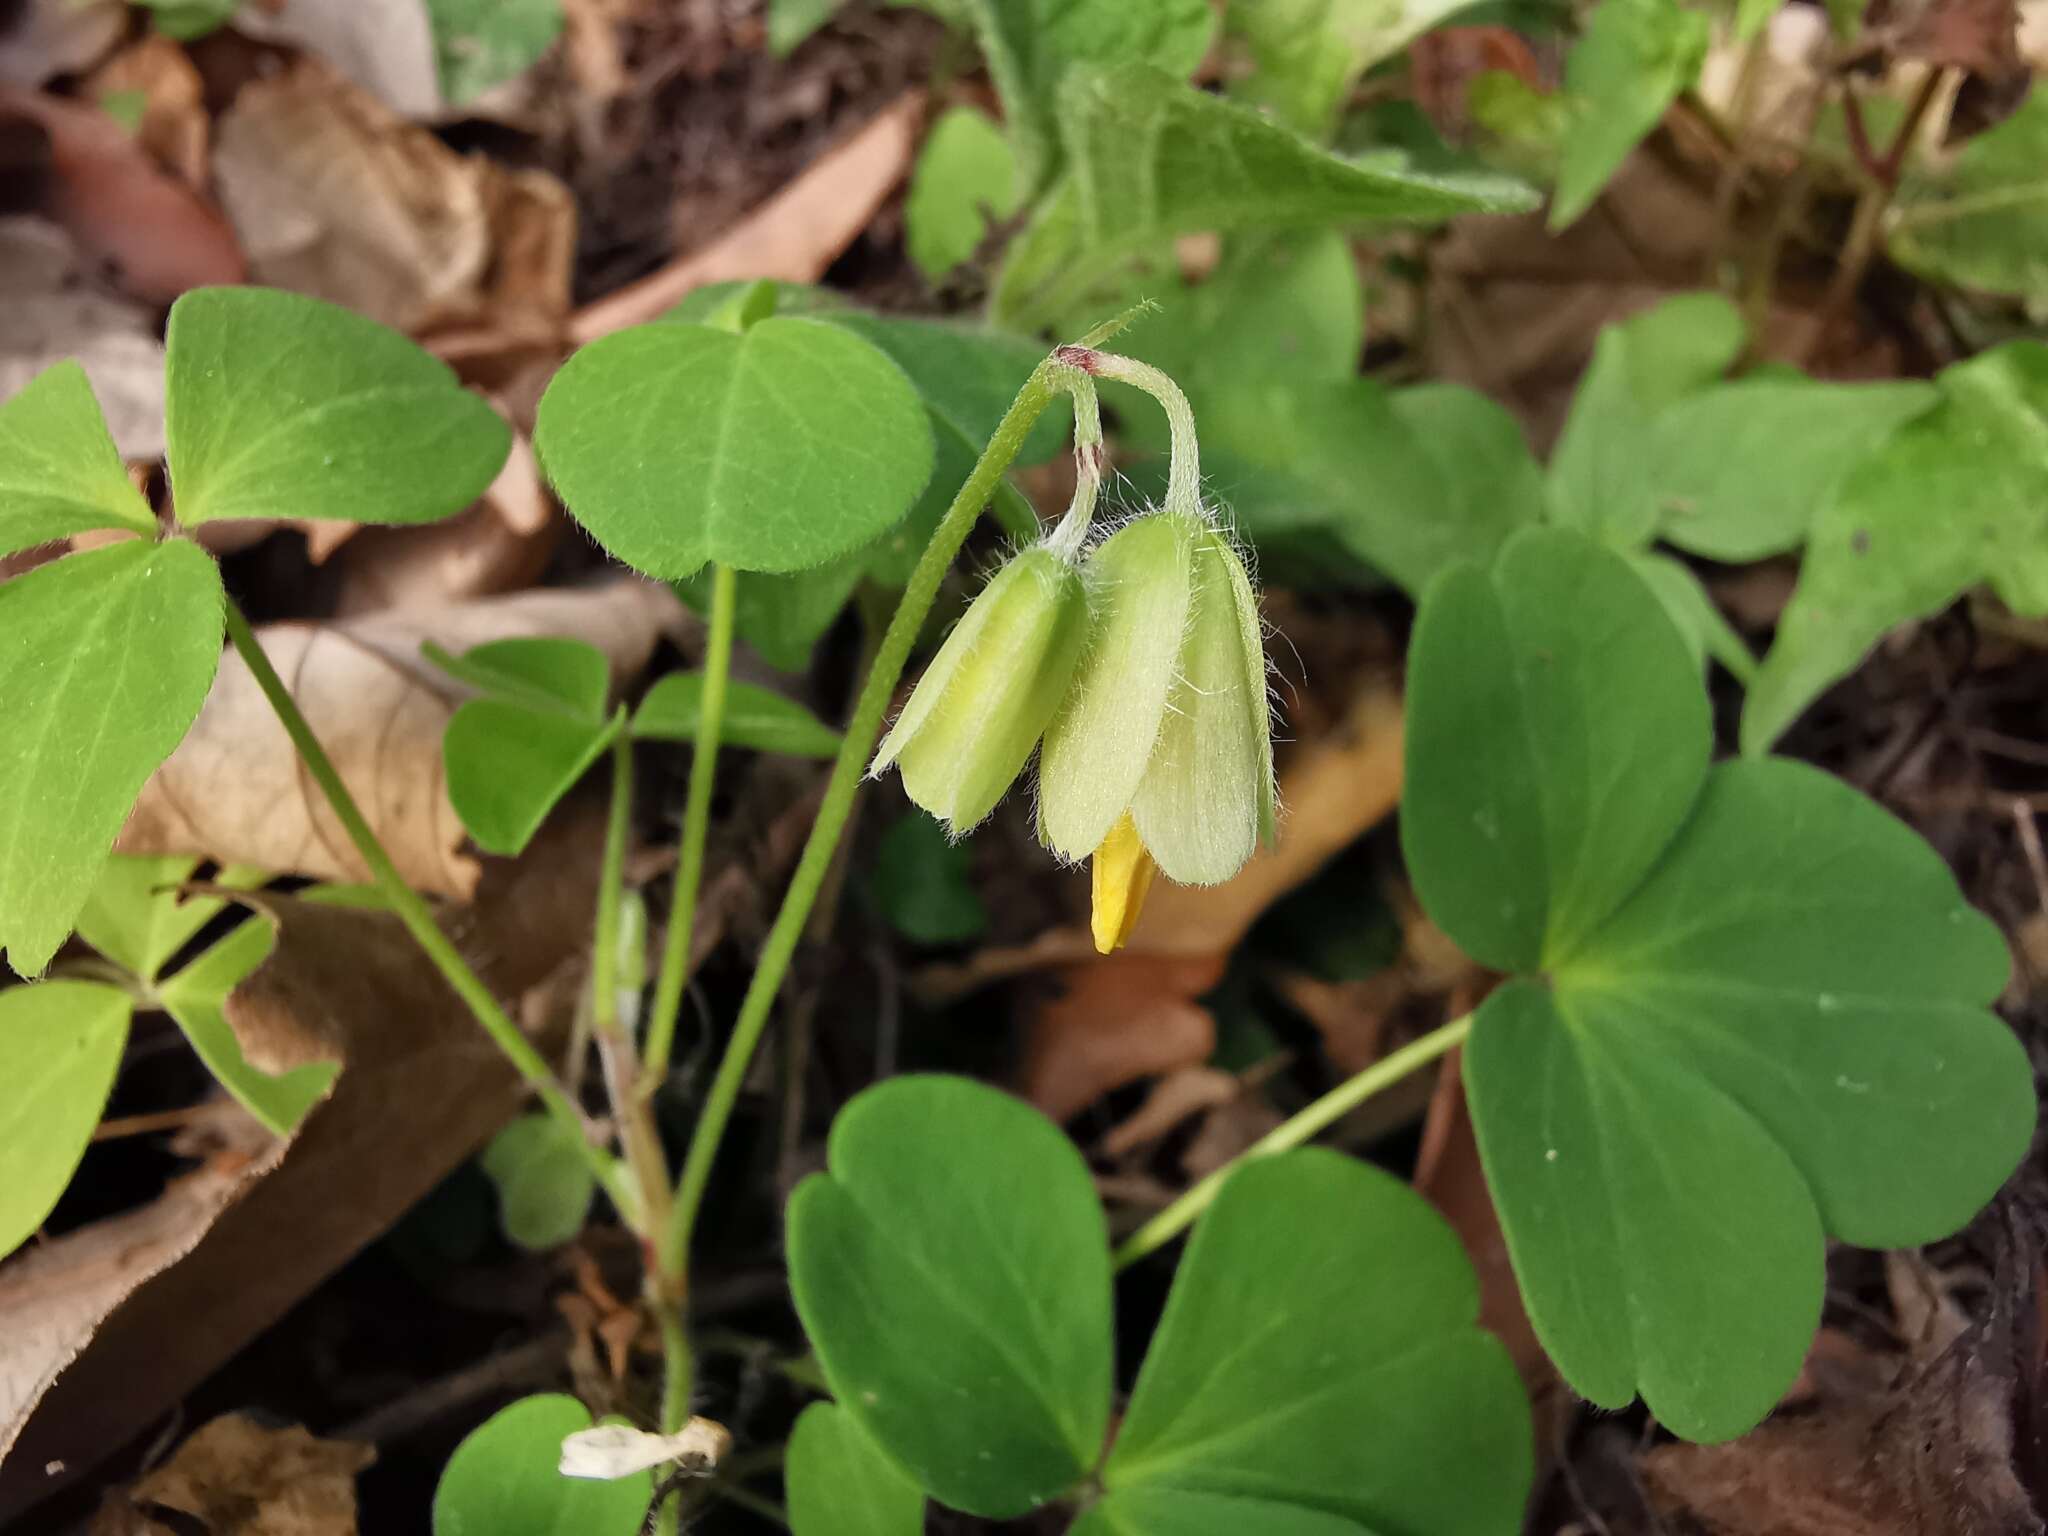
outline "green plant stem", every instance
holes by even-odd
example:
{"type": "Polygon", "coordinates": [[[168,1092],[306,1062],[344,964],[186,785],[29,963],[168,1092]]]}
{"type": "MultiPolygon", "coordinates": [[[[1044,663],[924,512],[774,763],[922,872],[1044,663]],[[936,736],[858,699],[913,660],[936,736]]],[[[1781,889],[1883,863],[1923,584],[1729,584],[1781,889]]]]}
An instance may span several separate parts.
{"type": "Polygon", "coordinates": [[[648,1032],[640,1094],[649,1098],[667,1077],[688,973],[695,912],[699,894],[731,661],[736,610],[737,572],[732,566],[714,565],[702,689],[670,915],[648,1032]]]}
{"type": "Polygon", "coordinates": [[[1163,1246],[1192,1224],[1213,1201],[1226,1178],[1245,1161],[1300,1147],[1362,1103],[1464,1042],[1471,1032],[1472,1015],[1467,1014],[1445,1024],[1378,1061],[1313,1102],[1221,1168],[1204,1178],[1140,1227],[1114,1251],[1114,1267],[1122,1270],[1163,1246]]]}
{"type": "Polygon", "coordinates": [[[854,709],[815,820],[742,1002],[732,1033],[697,1120],[683,1164],[661,1255],[663,1269],[684,1273],[694,1224],[718,1149],[783,980],[827,874],[893,692],[945,574],[1037,418],[1062,388],[1071,369],[1054,358],[1040,364],[1017,395],[920,557],[883,638],[854,709]]]}
{"type": "Polygon", "coordinates": [[[374,833],[234,600],[226,601],[226,633],[284,727],[300,757],[372,875],[384,899],[437,970],[558,1123],[574,1134],[574,1141],[599,1182],[618,1204],[627,1198],[616,1165],[590,1139],[583,1115],[568,1097],[535,1047],[529,1042],[438,924],[426,902],[409,886],[374,833]]]}

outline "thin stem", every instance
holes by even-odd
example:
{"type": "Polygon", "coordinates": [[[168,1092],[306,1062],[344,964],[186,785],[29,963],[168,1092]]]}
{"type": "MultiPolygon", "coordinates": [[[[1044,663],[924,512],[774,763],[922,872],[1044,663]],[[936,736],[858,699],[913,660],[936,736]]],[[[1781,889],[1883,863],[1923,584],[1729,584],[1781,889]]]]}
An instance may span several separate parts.
{"type": "Polygon", "coordinates": [[[1114,1253],[1114,1266],[1122,1270],[1165,1245],[1194,1222],[1213,1201],[1226,1178],[1243,1162],[1299,1147],[1370,1098],[1461,1044],[1470,1034],[1473,1017],[1467,1013],[1386,1056],[1307,1106],[1238,1156],[1203,1179],[1135,1231],[1114,1253]]]}
{"type": "Polygon", "coordinates": [[[1071,389],[1072,363],[1063,348],[1034,371],[1010,407],[932,537],[911,576],[856,703],[815,820],[742,1002],[732,1033],[697,1120],[684,1161],[660,1260],[665,1271],[683,1274],[695,1221],[716,1155],[775,1000],[826,876],[897,682],[945,574],[1032,425],[1060,389],[1071,389]]]}
{"type": "Polygon", "coordinates": [[[235,602],[230,597],[225,608],[226,632],[284,727],[300,757],[372,875],[384,899],[438,971],[559,1124],[574,1135],[574,1141],[600,1183],[623,1209],[624,1187],[615,1163],[591,1142],[583,1115],[562,1089],[536,1048],[529,1042],[438,924],[426,902],[409,886],[374,833],[235,602]]]}
{"type": "MultiPolygon", "coordinates": [[[[638,1199],[628,1224],[652,1247],[666,1220],[671,1194],[669,1171],[650,1105],[638,1092],[639,1077],[633,1040],[622,1019],[620,973],[624,964],[621,919],[624,862],[630,825],[634,783],[632,742],[621,719],[611,747],[612,783],[602,860],[593,940],[591,1025],[618,1134],[638,1199]]],[[[651,1276],[655,1295],[669,1294],[658,1273],[651,1276]]]]}
{"type": "Polygon", "coordinates": [[[704,669],[681,843],[666,938],[649,1027],[640,1092],[650,1097],[667,1077],[688,972],[694,920],[701,883],[710,812],[731,662],[736,609],[737,573],[733,566],[714,565],[704,669]]]}
{"type": "Polygon", "coordinates": [[[1169,480],[1164,502],[1165,509],[1200,516],[1200,461],[1192,409],[1180,387],[1161,370],[1131,358],[1086,348],[1063,347],[1058,355],[1088,373],[1130,385],[1156,398],[1166,413],[1170,434],[1169,480]]]}

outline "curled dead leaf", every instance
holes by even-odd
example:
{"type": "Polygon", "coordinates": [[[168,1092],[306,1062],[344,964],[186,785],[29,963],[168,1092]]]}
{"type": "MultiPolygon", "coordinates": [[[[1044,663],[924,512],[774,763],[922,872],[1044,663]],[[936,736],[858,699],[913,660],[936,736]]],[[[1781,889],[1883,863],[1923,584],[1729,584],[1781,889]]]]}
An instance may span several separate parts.
{"type": "MultiPolygon", "coordinates": [[[[248,1055],[273,1062],[339,1059],[342,1069],[331,1092],[289,1140],[270,1141],[256,1157],[215,1158],[173,1182],[155,1203],[22,1251],[0,1266],[0,1526],[122,1445],[412,1205],[521,1107],[526,1090],[393,915],[269,895],[250,899],[279,930],[272,956],[231,994],[226,1012],[248,1055]]],[[[601,809],[585,804],[551,822],[519,861],[487,860],[475,904],[443,918],[452,937],[498,996],[517,997],[576,955],[586,942],[601,842],[601,809]]]]}
{"type": "Polygon", "coordinates": [[[357,1525],[355,1475],[376,1460],[370,1445],[317,1438],[302,1427],[269,1428],[242,1414],[227,1414],[206,1423],[181,1445],[169,1460],[102,1504],[90,1536],[151,1536],[176,1529],[160,1519],[159,1512],[187,1515],[216,1536],[355,1536],[357,1525]]]}
{"type": "MultiPolygon", "coordinates": [[[[387,613],[325,625],[280,624],[258,630],[259,639],[405,878],[418,890],[464,898],[474,889],[478,863],[462,851],[464,832],[444,790],[441,735],[464,690],[422,658],[420,644],[430,639],[456,653],[487,640],[538,634],[582,639],[606,653],[616,681],[636,674],[680,612],[667,588],[633,579],[583,591],[541,590],[418,613],[387,613]]],[[[185,740],[146,785],[116,846],[123,852],[188,854],[329,880],[362,881],[369,874],[303,766],[244,663],[227,654],[203,711],[185,740]]]]}

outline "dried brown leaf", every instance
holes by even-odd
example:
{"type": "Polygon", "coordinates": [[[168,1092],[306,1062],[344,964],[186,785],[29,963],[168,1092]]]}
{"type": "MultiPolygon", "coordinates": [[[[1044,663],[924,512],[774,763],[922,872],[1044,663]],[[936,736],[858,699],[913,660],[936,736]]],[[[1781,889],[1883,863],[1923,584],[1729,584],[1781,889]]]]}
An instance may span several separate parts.
{"type": "Polygon", "coordinates": [[[144,150],[192,187],[203,188],[207,182],[211,127],[202,79],[183,48],[170,38],[152,31],[107,60],[86,80],[85,95],[96,100],[123,93],[140,93],[144,104],[135,135],[144,150]]]}
{"type": "Polygon", "coordinates": [[[1055,978],[1054,996],[1025,1003],[1030,1016],[1018,1090],[1054,1120],[1065,1120],[1105,1093],[1140,1079],[1202,1064],[1215,1048],[1215,1024],[1210,1014],[1195,1001],[1220,981],[1225,965],[1221,956],[1162,956],[1122,953],[1103,963],[1072,967],[1055,978]]]}
{"type": "MultiPolygon", "coordinates": [[[[231,995],[227,1015],[250,1056],[277,1062],[337,1057],[343,1066],[330,1097],[312,1111],[291,1140],[274,1142],[255,1158],[217,1158],[175,1181],[153,1205],[22,1251],[0,1268],[0,1524],[120,1446],[412,1205],[514,1113],[526,1098],[523,1087],[395,918],[386,913],[276,897],[250,898],[279,928],[274,954],[231,995]]],[[[488,860],[475,906],[448,915],[445,925],[494,992],[510,998],[539,983],[584,945],[595,887],[601,816],[594,806],[553,820],[520,861],[488,860]]]]}
{"type": "Polygon", "coordinates": [[[177,1536],[177,1527],[157,1516],[159,1511],[189,1515],[212,1536],[355,1536],[357,1529],[355,1475],[376,1460],[370,1445],[317,1438],[301,1426],[271,1429],[242,1414],[227,1414],[208,1422],[185,1441],[164,1465],[153,1470],[126,1491],[108,1497],[92,1527],[93,1536],[177,1536]]]}
{"type": "Polygon", "coordinates": [[[86,71],[118,42],[129,20],[123,0],[28,0],[27,4],[9,8],[16,13],[0,33],[0,82],[27,87],[40,87],[56,76],[86,71]]]}
{"type": "MultiPolygon", "coordinates": [[[[636,674],[679,611],[668,589],[634,579],[582,591],[542,590],[423,612],[388,613],[326,625],[282,624],[262,628],[258,638],[409,884],[436,895],[465,897],[475,885],[477,862],[462,852],[463,831],[444,790],[440,736],[464,691],[420,656],[421,642],[430,639],[455,652],[488,640],[539,634],[581,639],[606,652],[616,681],[636,674]]],[[[368,874],[238,655],[228,654],[193,731],[145,786],[117,847],[133,853],[184,853],[324,879],[360,881],[368,874]]]]}
{"type": "Polygon", "coordinates": [[[658,316],[696,288],[719,281],[768,278],[792,282],[814,282],[869,223],[878,209],[906,176],[914,154],[923,101],[921,91],[904,93],[847,141],[831,149],[769,201],[705,247],[577,313],[571,325],[577,345],[658,316]]]}

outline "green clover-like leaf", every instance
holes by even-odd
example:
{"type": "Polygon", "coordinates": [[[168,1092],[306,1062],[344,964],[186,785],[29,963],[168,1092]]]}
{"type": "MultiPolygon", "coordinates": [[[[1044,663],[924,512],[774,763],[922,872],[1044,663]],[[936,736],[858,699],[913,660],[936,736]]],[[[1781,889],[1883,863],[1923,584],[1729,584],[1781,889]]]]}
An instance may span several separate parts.
{"type": "Polygon", "coordinates": [[[185,526],[227,518],[309,518],[397,524],[431,522],[461,511],[483,493],[506,461],[511,429],[482,398],[459,387],[452,369],[399,333],[341,307],[297,294],[263,288],[206,288],[184,294],[172,308],[167,335],[166,438],[177,516],[185,526]]]}
{"type": "Polygon", "coordinates": [[[0,1256],[32,1236],[58,1200],[83,1155],[102,1112],[126,1042],[133,1002],[121,989],[95,983],[61,980],[14,987],[0,992],[0,1143],[8,1147],[8,1176],[0,1182],[0,1256]]]}
{"type": "MultiPolygon", "coordinates": [[[[722,745],[803,757],[830,758],[838,752],[842,737],[803,705],[765,688],[729,680],[719,736],[722,745]]],[[[701,710],[704,676],[700,673],[676,673],[658,680],[647,692],[632,719],[631,732],[638,739],[694,741],[701,710]]]]}
{"type": "Polygon", "coordinates": [[[609,1481],[563,1477],[556,1469],[563,1439],[592,1425],[591,1415],[580,1401],[563,1393],[522,1397],[487,1420],[460,1443],[443,1470],[433,1498],[432,1536],[636,1536],[652,1497],[652,1476],[644,1471],[609,1481]]]}
{"type": "Polygon", "coordinates": [[[612,554],[649,575],[680,580],[712,560],[746,571],[789,572],[815,567],[873,540],[904,515],[929,478],[933,450],[925,409],[902,371],[871,344],[823,319],[773,316],[738,332],[663,320],[617,333],[580,349],[553,378],[540,405],[535,444],[544,466],[572,513],[612,554]]]}
{"type": "Polygon", "coordinates": [[[47,369],[0,407],[0,556],[76,533],[118,527],[153,535],[157,522],[147,503],[131,483],[82,366],[68,360],[47,369]]]}
{"type": "Polygon", "coordinates": [[[791,1530],[795,1536],[923,1536],[925,1495],[884,1453],[845,1410],[831,1403],[814,1403],[800,1415],[789,1440],[783,1466],[791,1530]]]}

